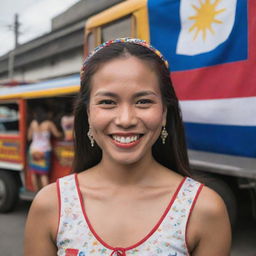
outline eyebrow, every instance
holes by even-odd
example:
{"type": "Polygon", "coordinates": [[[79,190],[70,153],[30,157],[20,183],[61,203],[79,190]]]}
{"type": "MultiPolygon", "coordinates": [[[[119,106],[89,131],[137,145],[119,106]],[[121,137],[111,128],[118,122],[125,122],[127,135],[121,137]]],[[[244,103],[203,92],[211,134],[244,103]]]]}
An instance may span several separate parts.
{"type": "Polygon", "coordinates": [[[155,92],[151,91],[142,91],[137,93],[136,92],[135,97],[139,97],[151,95],[158,96],[155,92]]]}
{"type": "Polygon", "coordinates": [[[117,97],[117,94],[111,92],[105,91],[102,91],[98,92],[94,95],[97,96],[106,96],[113,97],[117,97]]]}
{"type": "MultiPolygon", "coordinates": [[[[136,93],[134,96],[134,98],[145,96],[151,95],[158,96],[155,92],[151,91],[143,91],[136,93]]],[[[115,93],[106,91],[102,91],[98,92],[94,95],[97,96],[103,96],[116,97],[116,98],[119,96],[115,93]]]]}

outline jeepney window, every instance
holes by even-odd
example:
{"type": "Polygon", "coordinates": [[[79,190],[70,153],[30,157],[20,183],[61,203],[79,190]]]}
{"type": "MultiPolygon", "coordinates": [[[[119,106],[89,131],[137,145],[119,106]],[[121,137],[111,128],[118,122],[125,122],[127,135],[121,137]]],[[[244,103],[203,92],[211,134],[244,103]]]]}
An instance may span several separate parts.
{"type": "Polygon", "coordinates": [[[95,47],[95,38],[93,33],[90,33],[87,38],[87,45],[88,53],[90,53],[95,47]]]}
{"type": "Polygon", "coordinates": [[[117,20],[102,27],[102,42],[118,38],[123,37],[131,37],[132,35],[132,15],[130,15],[118,20],[117,20]]]}
{"type": "Polygon", "coordinates": [[[61,118],[65,115],[69,115],[73,112],[73,108],[74,102],[76,96],[72,94],[64,96],[48,97],[50,98],[43,98],[29,99],[27,102],[27,113],[28,111],[27,120],[27,126],[29,127],[30,124],[33,119],[34,112],[37,108],[39,106],[43,108],[48,114],[49,120],[53,121],[59,130],[61,130],[62,129],[61,124],[61,118]]]}
{"type": "Polygon", "coordinates": [[[18,104],[16,103],[7,103],[5,104],[1,104],[0,107],[0,133],[17,134],[19,129],[19,121],[18,104]]]}

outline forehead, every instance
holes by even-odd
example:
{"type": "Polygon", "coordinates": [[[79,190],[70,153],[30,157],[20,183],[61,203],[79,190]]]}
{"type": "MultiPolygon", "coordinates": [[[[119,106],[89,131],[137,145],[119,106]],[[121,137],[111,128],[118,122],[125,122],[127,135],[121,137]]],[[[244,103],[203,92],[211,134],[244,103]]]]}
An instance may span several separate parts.
{"type": "Polygon", "coordinates": [[[99,90],[121,90],[125,93],[131,92],[133,90],[152,90],[156,92],[160,92],[159,84],[157,74],[154,69],[152,64],[133,56],[123,56],[102,64],[92,77],[91,84],[91,89],[93,93],[99,90]]]}

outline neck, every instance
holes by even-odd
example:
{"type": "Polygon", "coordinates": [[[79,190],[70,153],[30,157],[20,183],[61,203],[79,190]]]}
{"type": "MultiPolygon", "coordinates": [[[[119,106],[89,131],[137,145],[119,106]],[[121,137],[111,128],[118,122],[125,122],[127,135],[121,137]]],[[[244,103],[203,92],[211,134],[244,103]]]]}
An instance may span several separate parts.
{"type": "Polygon", "coordinates": [[[101,179],[106,181],[109,183],[122,186],[147,183],[155,177],[156,173],[155,169],[159,169],[159,164],[155,161],[153,157],[149,159],[131,164],[126,165],[107,160],[103,157],[102,161],[97,165],[96,169],[101,179]]]}

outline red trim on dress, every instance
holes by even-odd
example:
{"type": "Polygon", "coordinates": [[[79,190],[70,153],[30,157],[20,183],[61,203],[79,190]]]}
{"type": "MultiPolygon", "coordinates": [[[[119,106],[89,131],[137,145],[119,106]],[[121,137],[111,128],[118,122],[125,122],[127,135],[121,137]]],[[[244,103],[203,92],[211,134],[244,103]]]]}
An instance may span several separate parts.
{"type": "Polygon", "coordinates": [[[60,184],[59,184],[60,182],[58,178],[56,182],[57,189],[58,205],[58,220],[57,231],[55,237],[55,241],[57,241],[57,237],[59,232],[60,226],[61,209],[61,197],[60,188],[60,184]]]}
{"type": "Polygon", "coordinates": [[[187,252],[189,252],[188,245],[188,241],[187,234],[188,226],[190,219],[191,214],[194,208],[196,202],[201,191],[204,186],[204,184],[201,184],[198,189],[195,197],[194,198],[193,202],[191,206],[187,221],[185,231],[185,241],[187,252]]]}
{"type": "Polygon", "coordinates": [[[137,247],[143,243],[153,235],[163,221],[164,219],[168,213],[180,190],[182,186],[186,179],[186,177],[183,178],[172,197],[170,202],[167,207],[160,219],[150,232],[146,236],[146,237],[141,240],[133,245],[128,247],[123,248],[121,247],[113,247],[109,245],[100,238],[92,226],[86,213],[84,204],[82,194],[79,187],[79,183],[78,181],[77,174],[75,174],[75,178],[76,186],[80,201],[83,214],[87,224],[90,230],[94,236],[102,245],[111,250],[115,250],[116,251],[118,250],[126,252],[125,251],[133,249],[137,247]]]}

